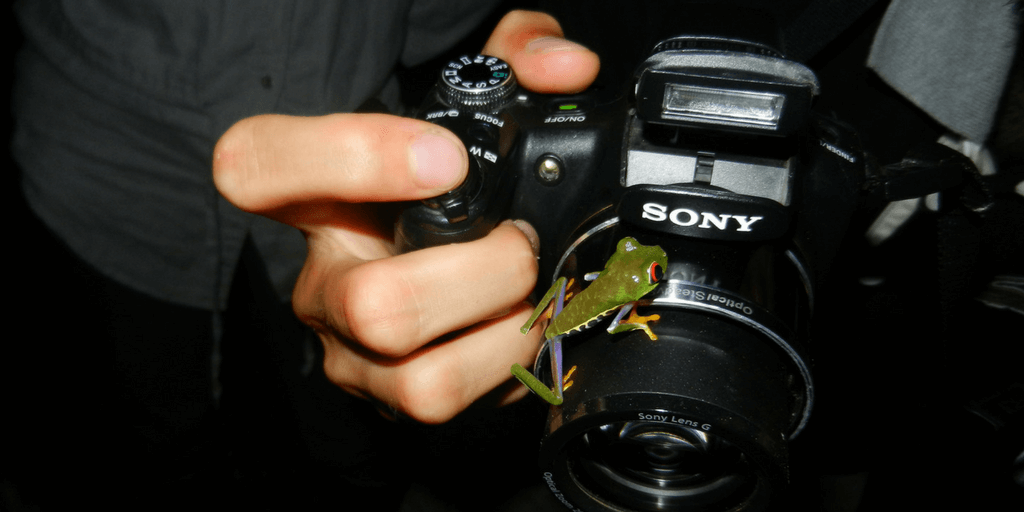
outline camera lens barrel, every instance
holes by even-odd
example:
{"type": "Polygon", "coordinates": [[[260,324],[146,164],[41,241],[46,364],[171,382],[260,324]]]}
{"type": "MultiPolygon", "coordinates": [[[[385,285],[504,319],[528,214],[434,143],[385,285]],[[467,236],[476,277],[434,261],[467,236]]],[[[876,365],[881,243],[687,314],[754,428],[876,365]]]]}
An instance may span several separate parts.
{"type": "MultiPolygon", "coordinates": [[[[809,411],[812,388],[803,355],[793,340],[791,324],[797,320],[799,307],[782,306],[807,299],[800,291],[803,285],[789,258],[765,256],[779,252],[762,246],[733,249],[731,257],[717,250],[722,246],[688,241],[684,253],[669,246],[669,267],[664,281],[643,308],[643,314],[661,316],[652,326],[658,340],[650,340],[642,331],[613,335],[596,326],[563,341],[565,368],[575,367],[562,405],[550,413],[539,454],[544,478],[555,495],[580,510],[639,511],[684,510],[759,510],[788,479],[787,441],[800,429],[809,411]],[[697,268],[718,286],[704,286],[680,277],[693,278],[697,268]],[[751,297],[746,286],[758,282],[761,297],[751,297]],[[743,276],[730,283],[715,278],[718,274],[743,276]],[[762,283],[786,283],[771,292],[762,283]]],[[[603,230],[591,231],[563,257],[562,275],[589,268],[625,230],[644,244],[659,242],[659,237],[608,221],[603,230]]],[[[546,354],[539,355],[536,375],[550,375],[545,366],[546,354]]]]}
{"type": "Polygon", "coordinates": [[[646,308],[644,314],[661,313],[657,341],[650,341],[641,332],[613,339],[604,332],[566,349],[565,359],[577,368],[572,377],[574,385],[558,415],[550,417],[540,456],[555,482],[568,482],[563,490],[573,503],[601,506],[608,510],[728,510],[766,500],[769,490],[784,483],[787,477],[786,440],[794,398],[785,378],[778,377],[789,374],[785,362],[753,332],[726,320],[694,312],[663,308],[646,308]]]}

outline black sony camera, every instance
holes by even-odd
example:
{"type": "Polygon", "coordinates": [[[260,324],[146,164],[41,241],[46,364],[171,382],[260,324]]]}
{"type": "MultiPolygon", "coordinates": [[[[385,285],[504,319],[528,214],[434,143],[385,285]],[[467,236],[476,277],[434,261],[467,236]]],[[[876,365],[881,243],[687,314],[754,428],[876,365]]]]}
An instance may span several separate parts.
{"type": "MultiPolygon", "coordinates": [[[[540,449],[541,475],[555,497],[572,510],[759,510],[789,479],[787,443],[804,428],[816,396],[807,353],[809,323],[816,284],[836,251],[865,179],[865,163],[855,135],[841,124],[811,113],[810,105],[820,86],[813,72],[762,42],[725,37],[681,36],[663,40],[639,66],[628,91],[618,94],[595,90],[572,96],[535,95],[517,88],[510,66],[496,58],[477,54],[449,62],[418,116],[456,132],[470,153],[470,175],[456,190],[403,211],[396,228],[397,243],[404,251],[480,238],[505,218],[527,219],[542,239],[540,294],[559,276],[572,279],[568,293],[578,295],[586,286],[585,274],[601,270],[625,236],[664,250],[669,260],[659,286],[637,302],[642,313],[661,317],[650,325],[656,340],[638,331],[613,334],[598,326],[565,337],[557,366],[574,369],[562,404],[551,407],[540,449]]],[[[547,344],[532,371],[546,386],[563,386],[547,344]]]]}

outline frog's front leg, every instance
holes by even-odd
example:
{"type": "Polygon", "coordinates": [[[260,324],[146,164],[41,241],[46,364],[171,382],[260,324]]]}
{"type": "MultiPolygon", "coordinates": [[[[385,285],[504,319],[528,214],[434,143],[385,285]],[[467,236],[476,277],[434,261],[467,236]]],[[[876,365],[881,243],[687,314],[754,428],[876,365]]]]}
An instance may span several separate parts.
{"type": "Polygon", "coordinates": [[[551,338],[549,348],[550,362],[553,386],[552,392],[557,396],[558,403],[553,405],[559,405],[563,400],[563,375],[562,340],[565,334],[560,334],[551,338]]]}
{"type": "Polygon", "coordinates": [[[549,353],[553,387],[549,389],[529,371],[517,363],[513,365],[511,372],[519,381],[544,400],[554,405],[561,405],[564,399],[563,391],[564,387],[562,348],[561,340],[566,335],[562,334],[545,341],[549,353]]]}
{"type": "Polygon", "coordinates": [[[561,277],[552,284],[535,308],[534,312],[524,325],[522,326],[521,331],[525,336],[529,331],[540,318],[552,301],[555,301],[555,310],[553,316],[557,316],[560,313],[564,303],[567,284],[567,278],[561,277]]]}
{"type": "Polygon", "coordinates": [[[576,367],[571,368],[569,375],[563,376],[563,363],[561,345],[561,340],[565,335],[559,335],[545,342],[551,358],[552,380],[554,386],[549,389],[529,371],[517,363],[512,366],[512,374],[524,385],[544,400],[556,406],[561,405],[564,400],[563,391],[573,384],[568,379],[576,367]]]}
{"type": "Polygon", "coordinates": [[[636,302],[631,302],[624,305],[619,311],[606,331],[613,334],[635,330],[639,329],[644,331],[651,340],[657,340],[657,337],[649,327],[648,322],[660,320],[660,315],[655,314],[653,315],[643,316],[637,315],[635,309],[636,302]],[[623,321],[623,317],[628,313],[630,316],[623,321]]]}
{"type": "MultiPolygon", "coordinates": [[[[561,341],[565,334],[559,334],[545,340],[551,359],[551,365],[553,388],[549,389],[529,371],[517,363],[511,368],[512,374],[523,384],[547,402],[557,406],[563,402],[562,351],[561,341]]],[[[521,330],[525,335],[538,320],[550,303],[554,301],[554,310],[552,318],[556,317],[561,313],[565,300],[566,289],[569,282],[565,277],[561,277],[552,285],[541,300],[528,321],[521,330]]],[[[549,334],[546,330],[545,335],[549,334]]]]}

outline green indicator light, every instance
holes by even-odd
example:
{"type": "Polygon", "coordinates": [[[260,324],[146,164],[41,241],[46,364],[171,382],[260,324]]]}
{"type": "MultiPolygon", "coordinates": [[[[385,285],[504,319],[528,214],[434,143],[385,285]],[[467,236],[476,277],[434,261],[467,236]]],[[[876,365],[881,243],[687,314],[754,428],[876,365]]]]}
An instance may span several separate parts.
{"type": "Polygon", "coordinates": [[[558,107],[560,111],[561,110],[574,110],[578,108],[579,107],[575,104],[563,104],[558,107]]]}

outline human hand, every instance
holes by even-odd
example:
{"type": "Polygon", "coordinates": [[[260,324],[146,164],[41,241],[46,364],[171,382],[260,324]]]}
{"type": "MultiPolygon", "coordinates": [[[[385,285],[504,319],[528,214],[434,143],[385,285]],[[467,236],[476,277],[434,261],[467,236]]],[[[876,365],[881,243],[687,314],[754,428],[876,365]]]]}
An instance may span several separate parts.
{"type": "MultiPolygon", "coordinates": [[[[260,116],[240,121],[221,137],[214,151],[213,176],[219,192],[239,208],[292,225],[305,233],[309,252],[291,299],[297,316],[316,331],[325,348],[325,375],[349,393],[369,399],[423,423],[446,422],[479,398],[491,394],[499,404],[515,400],[527,392],[508,373],[512,363],[531,364],[541,340],[538,329],[524,337],[518,330],[532,312],[525,299],[535,285],[537,236],[525,222],[501,224],[481,240],[397,255],[393,245],[393,218],[386,203],[434,197],[458,185],[466,175],[469,157],[457,136],[438,126],[418,120],[375,114],[338,114],[320,117],[260,116]]],[[[596,54],[563,39],[557,21],[541,13],[513,11],[501,20],[482,51],[510,62],[521,85],[537,92],[579,92],[596,78],[599,63],[596,54]]]]}

